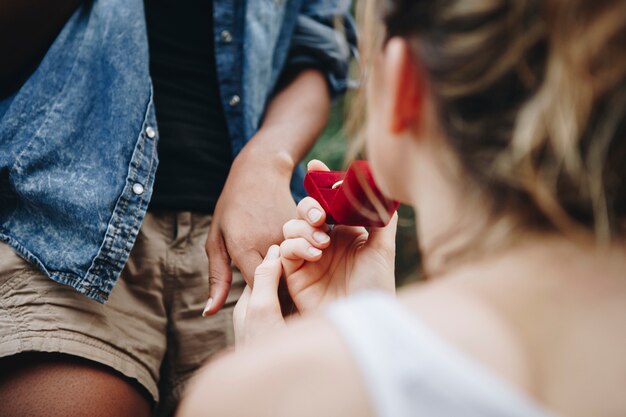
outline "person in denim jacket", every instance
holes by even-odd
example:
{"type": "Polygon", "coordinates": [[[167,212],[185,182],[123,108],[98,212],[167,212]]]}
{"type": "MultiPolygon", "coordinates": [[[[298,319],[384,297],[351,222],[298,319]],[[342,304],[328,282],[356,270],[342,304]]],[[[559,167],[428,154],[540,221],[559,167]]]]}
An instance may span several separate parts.
{"type": "Polygon", "coordinates": [[[232,342],[232,308],[246,280],[251,280],[268,247],[282,239],[281,225],[295,213],[294,198],[302,197],[301,175],[296,166],[325,126],[331,98],[345,91],[348,61],[355,40],[347,4],[338,0],[213,1],[105,0],[38,3],[11,0],[0,5],[0,150],[0,358],[0,415],[126,415],[171,414],[186,380],[203,360],[232,342]]]}

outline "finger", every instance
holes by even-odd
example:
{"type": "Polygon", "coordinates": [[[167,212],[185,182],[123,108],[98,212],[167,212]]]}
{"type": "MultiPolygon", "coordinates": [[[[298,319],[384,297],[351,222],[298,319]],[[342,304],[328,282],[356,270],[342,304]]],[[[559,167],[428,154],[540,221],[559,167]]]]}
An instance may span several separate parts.
{"type": "Polygon", "coordinates": [[[230,263],[230,258],[226,249],[222,235],[219,231],[215,234],[210,234],[207,243],[207,253],[209,260],[209,297],[205,308],[202,315],[205,317],[215,314],[225,303],[229,292],[232,280],[232,271],[230,263]]]}
{"type": "Polygon", "coordinates": [[[283,229],[283,233],[284,239],[304,238],[313,246],[322,249],[326,248],[330,243],[330,236],[321,228],[315,228],[309,225],[305,220],[293,219],[284,224],[283,229]]]}
{"type": "Polygon", "coordinates": [[[366,245],[371,248],[379,252],[389,258],[393,262],[395,255],[395,238],[397,229],[398,215],[396,211],[387,226],[380,228],[370,228],[369,235],[366,245]]]}
{"type": "Polygon", "coordinates": [[[311,226],[318,227],[322,226],[325,222],[326,218],[325,212],[321,205],[316,200],[311,197],[306,197],[297,205],[297,215],[299,219],[306,220],[311,226]]]}
{"type": "Polygon", "coordinates": [[[233,323],[235,335],[235,342],[236,344],[240,342],[244,339],[245,321],[247,306],[250,298],[251,292],[251,288],[247,285],[243,292],[236,304],[236,305],[233,311],[233,323]]]}
{"type": "Polygon", "coordinates": [[[320,249],[313,247],[305,238],[296,238],[283,241],[280,247],[281,261],[286,275],[289,276],[300,268],[305,261],[314,262],[318,261],[322,257],[322,252],[320,249]]]}
{"type": "Polygon", "coordinates": [[[307,165],[307,171],[330,171],[330,169],[324,163],[319,160],[315,159],[312,159],[307,165]]]}
{"type": "Polygon", "coordinates": [[[254,309],[256,313],[271,313],[280,312],[280,307],[278,297],[278,288],[282,270],[279,248],[277,245],[272,245],[262,263],[256,268],[254,278],[254,283],[248,306],[248,309],[254,309]]]}

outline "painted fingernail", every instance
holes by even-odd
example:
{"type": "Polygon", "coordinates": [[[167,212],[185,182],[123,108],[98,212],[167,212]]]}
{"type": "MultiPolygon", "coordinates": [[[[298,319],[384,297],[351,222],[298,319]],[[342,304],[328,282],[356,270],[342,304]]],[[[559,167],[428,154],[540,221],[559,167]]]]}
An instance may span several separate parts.
{"type": "Polygon", "coordinates": [[[330,238],[327,234],[320,231],[317,231],[313,233],[313,237],[316,242],[321,243],[327,243],[330,238]]]}
{"type": "Polygon", "coordinates": [[[317,222],[322,216],[322,215],[321,211],[315,208],[309,210],[308,215],[309,219],[313,222],[317,222]]]}
{"type": "Polygon", "coordinates": [[[267,253],[266,258],[268,260],[274,260],[279,258],[279,246],[277,245],[272,245],[269,249],[267,253]]]}
{"type": "Polygon", "coordinates": [[[309,254],[312,256],[317,256],[321,254],[322,252],[322,251],[318,249],[313,247],[309,247],[308,250],[309,254]]]}
{"type": "Polygon", "coordinates": [[[202,315],[203,317],[207,317],[208,315],[208,313],[211,308],[213,303],[213,299],[211,298],[209,298],[203,311],[202,315]]]}

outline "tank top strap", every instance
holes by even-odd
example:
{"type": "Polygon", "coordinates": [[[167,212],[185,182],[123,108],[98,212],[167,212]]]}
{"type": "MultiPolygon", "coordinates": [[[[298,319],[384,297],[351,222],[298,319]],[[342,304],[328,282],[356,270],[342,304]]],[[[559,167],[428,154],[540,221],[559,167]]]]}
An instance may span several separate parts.
{"type": "Polygon", "coordinates": [[[326,316],[339,331],[351,352],[364,381],[377,417],[451,416],[478,417],[554,417],[513,386],[498,377],[441,338],[391,295],[373,292],[366,292],[331,305],[326,311],[326,316]]]}

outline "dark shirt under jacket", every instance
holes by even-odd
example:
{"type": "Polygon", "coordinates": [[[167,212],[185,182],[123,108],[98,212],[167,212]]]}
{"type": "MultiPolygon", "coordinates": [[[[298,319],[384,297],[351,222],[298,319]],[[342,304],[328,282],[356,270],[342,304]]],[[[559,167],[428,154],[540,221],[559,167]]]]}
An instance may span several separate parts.
{"type": "Polygon", "coordinates": [[[155,183],[150,209],[185,210],[207,212],[212,212],[226,180],[232,161],[231,145],[226,120],[221,106],[216,69],[213,35],[213,0],[144,0],[150,53],[150,71],[153,84],[156,113],[160,136],[158,151],[160,162],[156,175],[155,183]]]}

